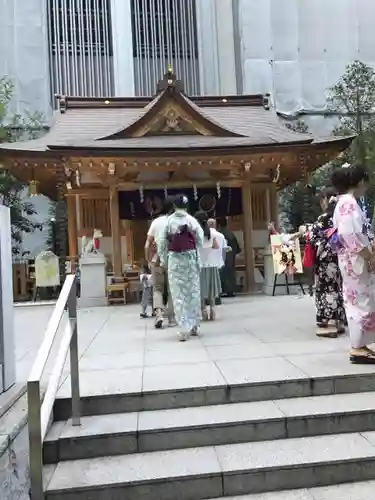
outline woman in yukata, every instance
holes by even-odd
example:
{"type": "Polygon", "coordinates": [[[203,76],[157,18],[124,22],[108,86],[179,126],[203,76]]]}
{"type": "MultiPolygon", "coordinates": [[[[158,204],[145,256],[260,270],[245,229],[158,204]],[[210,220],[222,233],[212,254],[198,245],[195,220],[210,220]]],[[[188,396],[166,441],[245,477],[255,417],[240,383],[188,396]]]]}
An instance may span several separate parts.
{"type": "Polygon", "coordinates": [[[200,211],[195,214],[195,217],[202,227],[204,234],[204,241],[202,247],[200,247],[199,251],[201,266],[201,289],[202,311],[202,318],[204,321],[211,320],[211,321],[215,320],[215,299],[221,295],[221,283],[219,270],[217,266],[217,251],[220,247],[215,235],[214,229],[210,229],[207,222],[208,218],[206,212],[200,211]]]}
{"type": "Polygon", "coordinates": [[[186,341],[190,335],[198,335],[199,331],[201,312],[200,269],[199,249],[203,246],[204,236],[203,230],[197,220],[187,213],[188,205],[188,198],[182,194],[173,199],[175,212],[168,218],[165,231],[161,233],[157,239],[157,244],[161,265],[168,268],[168,278],[175,314],[176,321],[180,329],[178,335],[179,341],[186,341]]]}
{"type": "Polygon", "coordinates": [[[333,215],[337,201],[336,192],[333,188],[325,188],[320,195],[320,204],[323,212],[318,219],[309,229],[309,241],[315,251],[315,297],[317,330],[316,334],[320,337],[337,338],[338,334],[345,332],[345,325],[346,320],[342,294],[342,280],[338,262],[338,257],[331,247],[327,237],[327,230],[333,228],[333,215]]]}
{"type": "Polygon", "coordinates": [[[336,205],[333,217],[333,224],[337,231],[339,243],[338,248],[338,260],[343,282],[343,290],[344,304],[349,330],[351,347],[350,356],[350,362],[358,364],[375,364],[375,352],[367,346],[375,341],[375,255],[367,231],[367,223],[365,215],[356,200],[363,196],[368,188],[369,174],[363,166],[357,164],[347,165],[333,172],[331,181],[333,186],[340,195],[336,205]]]}

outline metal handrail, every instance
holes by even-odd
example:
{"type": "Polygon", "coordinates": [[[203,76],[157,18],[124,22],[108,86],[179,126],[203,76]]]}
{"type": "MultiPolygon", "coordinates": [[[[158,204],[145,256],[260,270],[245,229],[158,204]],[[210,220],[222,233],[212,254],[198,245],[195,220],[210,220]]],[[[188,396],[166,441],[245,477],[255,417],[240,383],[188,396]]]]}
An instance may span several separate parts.
{"type": "Polygon", "coordinates": [[[70,351],[71,392],[72,398],[72,424],[76,426],[80,425],[80,401],[78,355],[77,310],[76,276],[70,273],[66,279],[47,327],[46,332],[27,382],[28,411],[29,454],[30,476],[30,495],[33,500],[44,500],[43,475],[43,444],[51,419],[53,407],[68,351],[70,351]],[[55,362],[43,400],[41,402],[41,379],[49,357],[58,329],[65,311],[68,306],[68,321],[61,340],[55,362]]]}

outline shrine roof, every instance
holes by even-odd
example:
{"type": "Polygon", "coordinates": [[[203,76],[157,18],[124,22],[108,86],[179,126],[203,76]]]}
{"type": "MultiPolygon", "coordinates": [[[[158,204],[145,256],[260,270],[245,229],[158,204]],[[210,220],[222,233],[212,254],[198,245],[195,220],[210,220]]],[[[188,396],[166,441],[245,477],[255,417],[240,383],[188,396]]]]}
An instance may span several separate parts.
{"type": "Polygon", "coordinates": [[[316,139],[310,134],[297,133],[287,128],[270,106],[268,95],[228,96],[207,96],[187,97],[184,93],[181,85],[170,68],[163,79],[159,82],[157,95],[153,98],[138,97],[132,98],[97,98],[59,97],[59,110],[55,112],[52,125],[48,133],[39,139],[0,145],[0,156],[25,153],[52,154],[61,151],[68,155],[78,151],[96,154],[100,152],[117,152],[189,150],[221,150],[248,147],[270,147],[280,145],[305,145],[323,142],[342,142],[341,146],[352,139],[316,139]]]}

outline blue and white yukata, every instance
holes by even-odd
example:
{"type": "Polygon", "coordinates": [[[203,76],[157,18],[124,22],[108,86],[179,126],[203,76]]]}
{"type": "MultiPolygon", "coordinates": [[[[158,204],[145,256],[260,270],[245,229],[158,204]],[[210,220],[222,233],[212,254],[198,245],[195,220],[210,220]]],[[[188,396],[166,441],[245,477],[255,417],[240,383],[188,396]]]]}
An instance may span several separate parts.
{"type": "Polygon", "coordinates": [[[202,228],[196,219],[183,210],[176,210],[175,213],[169,216],[165,232],[159,235],[157,243],[161,265],[168,268],[168,277],[170,290],[174,308],[176,321],[180,329],[180,335],[185,336],[196,333],[200,325],[201,311],[200,268],[199,250],[203,244],[204,236],[202,228]],[[195,243],[195,249],[177,252],[169,249],[170,245],[170,241],[173,236],[179,233],[184,226],[187,226],[190,232],[194,235],[195,243]]]}

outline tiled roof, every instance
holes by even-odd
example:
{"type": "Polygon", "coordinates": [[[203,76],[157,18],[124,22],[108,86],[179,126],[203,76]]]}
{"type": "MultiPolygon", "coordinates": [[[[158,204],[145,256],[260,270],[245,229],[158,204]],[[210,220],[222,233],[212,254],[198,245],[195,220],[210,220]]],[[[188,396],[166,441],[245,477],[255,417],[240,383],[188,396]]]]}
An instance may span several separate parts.
{"type": "Polygon", "coordinates": [[[139,103],[135,98],[94,99],[64,98],[65,106],[55,113],[53,123],[48,133],[41,138],[35,140],[1,145],[1,149],[8,151],[43,152],[53,149],[91,149],[116,150],[179,149],[183,150],[197,148],[214,149],[253,146],[264,146],[282,144],[301,144],[314,142],[314,137],[309,134],[302,134],[289,130],[279,118],[274,110],[264,106],[265,99],[261,96],[230,96],[222,99],[218,97],[189,98],[175,89],[170,90],[168,86],[152,100],[142,99],[139,103]],[[137,124],[139,120],[144,121],[148,114],[155,113],[161,105],[162,99],[178,99],[180,103],[194,115],[219,132],[216,136],[188,135],[177,135],[171,134],[134,138],[126,136],[126,131],[137,124]]]}
{"type": "Polygon", "coordinates": [[[273,111],[251,106],[238,106],[232,107],[228,106],[224,107],[215,107],[199,108],[206,117],[245,137],[227,137],[179,136],[171,135],[130,139],[121,139],[110,141],[98,141],[98,140],[132,124],[144,113],[142,109],[127,108],[100,108],[69,109],[63,113],[55,112],[54,121],[48,133],[39,139],[2,145],[2,148],[15,150],[42,151],[48,150],[48,146],[55,146],[60,145],[89,148],[97,141],[96,147],[106,148],[111,143],[112,147],[132,149],[141,145],[146,148],[150,147],[163,148],[171,144],[181,144],[181,147],[194,147],[193,145],[212,147],[220,147],[240,145],[265,145],[279,143],[294,143],[312,141],[313,137],[309,134],[301,134],[288,130],[273,111]]]}

